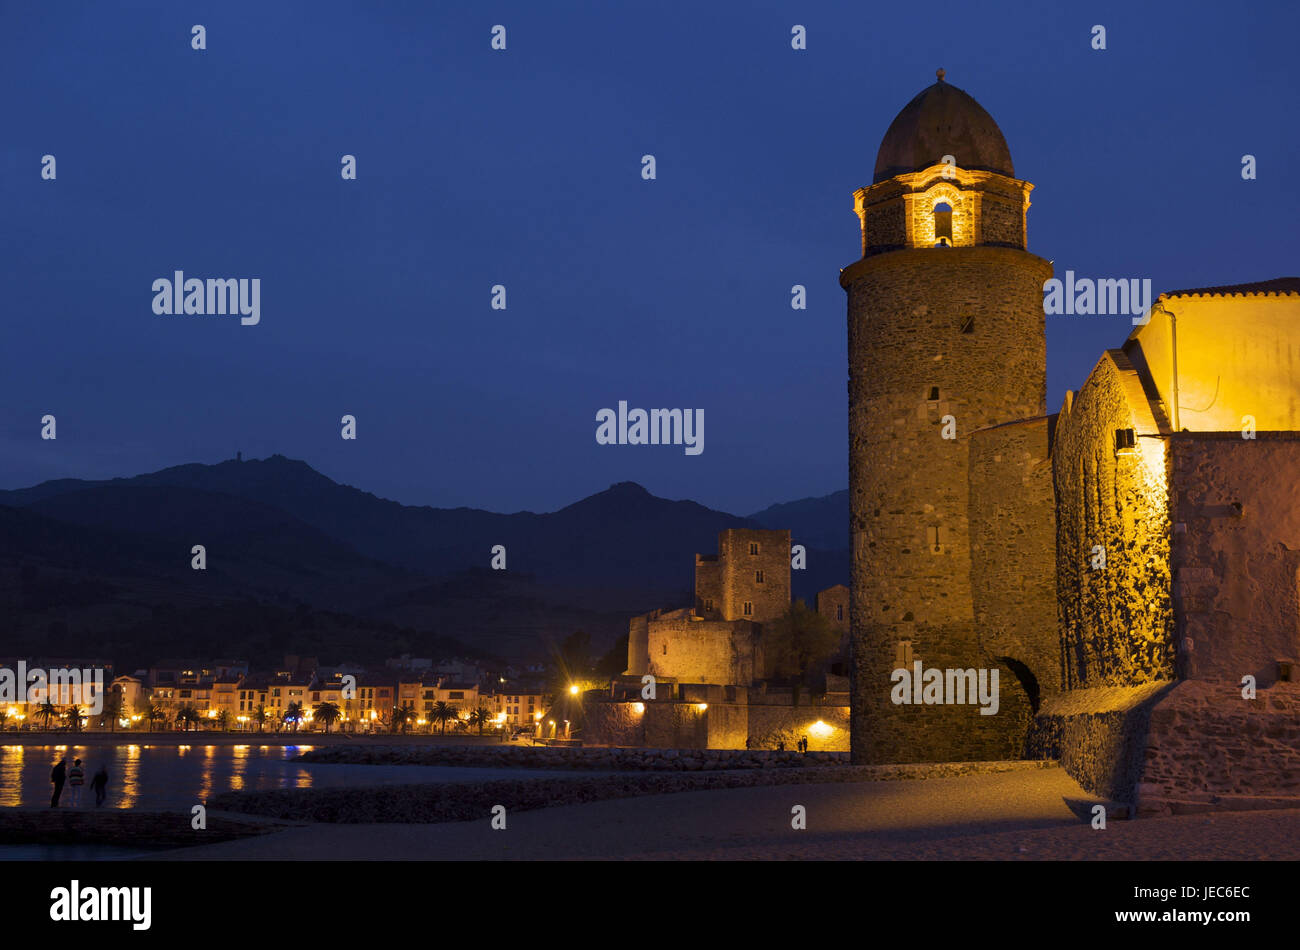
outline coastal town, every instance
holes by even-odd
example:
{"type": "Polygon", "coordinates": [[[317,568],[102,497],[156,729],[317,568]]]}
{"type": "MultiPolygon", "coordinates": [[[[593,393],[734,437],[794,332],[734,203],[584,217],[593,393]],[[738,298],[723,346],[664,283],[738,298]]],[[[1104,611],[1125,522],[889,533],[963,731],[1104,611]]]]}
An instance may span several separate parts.
{"type": "Polygon", "coordinates": [[[471,660],[398,657],[373,670],[354,665],[321,666],[315,657],[287,656],[275,670],[259,671],[240,659],[161,659],[147,668],[117,674],[110,661],[94,658],[32,658],[0,660],[0,668],[51,671],[108,671],[101,696],[93,683],[64,683],[47,675],[50,685],[30,688],[23,700],[0,705],[0,731],[212,732],[377,734],[382,733],[497,734],[513,737],[536,733],[549,698],[543,671],[508,668],[497,676],[471,660]]]}

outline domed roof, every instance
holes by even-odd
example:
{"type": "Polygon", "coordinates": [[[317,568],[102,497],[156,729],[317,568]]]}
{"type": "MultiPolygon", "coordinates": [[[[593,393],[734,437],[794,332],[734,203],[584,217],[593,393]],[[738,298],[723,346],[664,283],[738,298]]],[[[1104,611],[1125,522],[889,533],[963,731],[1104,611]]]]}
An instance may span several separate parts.
{"type": "Polygon", "coordinates": [[[952,155],[959,168],[984,170],[1014,177],[1014,169],[1006,141],[993,118],[966,92],[945,82],[941,68],[937,73],[939,81],[923,90],[906,105],[889,126],[877,155],[873,183],[878,183],[897,175],[921,170],[941,162],[944,155],[952,155]]]}

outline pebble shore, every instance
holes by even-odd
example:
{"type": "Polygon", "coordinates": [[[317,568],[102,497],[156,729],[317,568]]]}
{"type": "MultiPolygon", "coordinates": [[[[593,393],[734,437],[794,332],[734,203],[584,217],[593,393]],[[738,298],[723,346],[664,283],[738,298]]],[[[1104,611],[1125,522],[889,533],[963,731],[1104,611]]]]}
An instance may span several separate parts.
{"type": "Polygon", "coordinates": [[[504,805],[509,812],[655,794],[774,785],[930,779],[1058,767],[1054,761],[1017,761],[868,766],[843,765],[838,753],[799,753],[608,749],[324,749],[302,756],[307,761],[388,764],[516,766],[529,759],[538,768],[625,769],[631,773],[586,778],[497,780],[480,783],[434,783],[322,789],[291,789],[224,793],[209,803],[215,809],[287,820],[335,823],[435,823],[482,819],[494,805],[504,805]]]}

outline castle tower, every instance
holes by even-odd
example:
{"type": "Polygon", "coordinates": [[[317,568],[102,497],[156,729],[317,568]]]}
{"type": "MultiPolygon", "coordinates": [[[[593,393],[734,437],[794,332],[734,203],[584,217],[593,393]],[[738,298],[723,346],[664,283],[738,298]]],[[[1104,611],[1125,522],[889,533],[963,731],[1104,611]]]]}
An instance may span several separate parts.
{"type": "Polygon", "coordinates": [[[862,259],[842,271],[840,281],[848,296],[849,415],[852,563],[852,752],[858,763],[957,760],[1019,756],[1030,713],[1015,674],[983,646],[974,618],[970,547],[968,515],[970,436],[977,429],[1045,414],[1045,345],[1042,285],[1052,275],[1049,263],[1026,251],[1026,216],[1032,184],[1016,179],[1008,147],[998,125],[970,95],[948,84],[939,69],[939,81],[916,96],[893,120],[879,148],[872,184],[855,192],[855,209],[861,221],[862,259]],[[926,669],[999,669],[1000,706],[996,715],[980,715],[980,705],[894,704],[891,674],[896,667],[913,671],[916,660],[926,669]]]}

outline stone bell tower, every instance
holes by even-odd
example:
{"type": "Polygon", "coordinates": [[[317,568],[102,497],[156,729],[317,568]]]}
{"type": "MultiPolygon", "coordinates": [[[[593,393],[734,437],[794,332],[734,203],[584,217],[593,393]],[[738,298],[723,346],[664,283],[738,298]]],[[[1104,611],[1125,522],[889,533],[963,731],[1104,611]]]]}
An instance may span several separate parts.
{"type": "Polygon", "coordinates": [[[849,423],[852,560],[852,755],[857,763],[965,760],[1019,756],[1029,712],[1014,673],[982,647],[974,616],[971,549],[968,523],[970,434],[976,429],[1043,415],[1046,395],[1043,284],[1053,273],[1049,263],[1026,251],[1026,217],[1032,185],[1016,178],[1006,140],[990,115],[967,93],[946,83],[941,69],[937,81],[912,99],[890,124],[878,151],[872,184],[855,192],[855,209],[861,223],[862,258],[840,273],[848,298],[849,423]],[[900,667],[912,673],[917,660],[924,669],[999,669],[999,712],[985,716],[970,696],[964,704],[894,703],[892,672],[900,667]]]}

